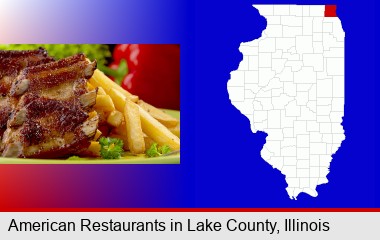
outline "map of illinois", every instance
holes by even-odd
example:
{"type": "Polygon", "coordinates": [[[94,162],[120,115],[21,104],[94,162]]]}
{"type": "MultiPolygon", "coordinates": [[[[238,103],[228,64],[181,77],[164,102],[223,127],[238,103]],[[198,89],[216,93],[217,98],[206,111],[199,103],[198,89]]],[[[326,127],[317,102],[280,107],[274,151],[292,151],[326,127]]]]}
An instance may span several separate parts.
{"type": "MultiPolygon", "coordinates": [[[[250,120],[252,133],[260,131],[267,133],[266,142],[261,151],[261,157],[268,163],[283,174],[288,185],[286,189],[290,198],[295,199],[302,191],[314,197],[318,195],[316,189],[318,185],[327,183],[330,164],[332,157],[337,151],[345,138],[342,122],[344,114],[344,41],[345,35],[340,21],[335,12],[335,6],[313,5],[253,5],[267,21],[267,26],[259,39],[241,44],[239,49],[243,55],[243,59],[240,63],[238,69],[231,72],[231,77],[227,84],[230,100],[237,109],[250,120]]],[[[246,28],[249,32],[249,23],[246,28]]]]}

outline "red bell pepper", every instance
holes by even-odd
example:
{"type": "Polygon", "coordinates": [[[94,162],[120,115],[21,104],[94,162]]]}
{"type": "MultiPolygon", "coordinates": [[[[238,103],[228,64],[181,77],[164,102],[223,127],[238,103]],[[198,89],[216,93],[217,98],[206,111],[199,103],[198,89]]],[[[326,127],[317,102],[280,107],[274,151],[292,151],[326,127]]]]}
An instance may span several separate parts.
{"type": "Polygon", "coordinates": [[[179,110],[180,106],[180,50],[179,45],[173,44],[120,44],[115,47],[113,54],[113,62],[109,67],[115,70],[109,74],[115,76],[115,81],[120,83],[123,88],[138,96],[145,101],[157,107],[179,110]],[[127,67],[128,71],[124,71],[127,67]]]}

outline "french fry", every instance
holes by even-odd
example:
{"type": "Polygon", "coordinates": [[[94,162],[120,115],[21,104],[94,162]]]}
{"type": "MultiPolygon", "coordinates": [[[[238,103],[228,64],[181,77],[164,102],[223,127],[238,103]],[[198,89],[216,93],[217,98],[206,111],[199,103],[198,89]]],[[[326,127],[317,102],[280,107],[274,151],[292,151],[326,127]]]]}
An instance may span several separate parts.
{"type": "Polygon", "coordinates": [[[169,130],[170,131],[179,138],[180,138],[180,123],[179,123],[174,127],[168,128],[169,130]]]}
{"type": "Polygon", "coordinates": [[[95,109],[99,109],[103,110],[107,112],[111,112],[115,110],[115,107],[111,97],[108,95],[97,95],[96,100],[95,109]]]}
{"type": "Polygon", "coordinates": [[[98,87],[98,94],[95,108],[98,112],[105,112],[107,123],[114,127],[109,136],[124,140],[124,149],[129,149],[133,154],[144,153],[145,149],[150,147],[153,141],[160,145],[167,145],[174,151],[180,149],[180,142],[179,138],[180,132],[180,125],[178,120],[149,104],[142,101],[138,101],[138,97],[133,95],[111,80],[102,71],[96,70],[89,81],[93,87],[98,87]],[[108,95],[102,95],[103,91],[108,95]]]}
{"type": "Polygon", "coordinates": [[[97,94],[100,95],[107,95],[103,88],[102,87],[98,87],[98,91],[97,94]]]}
{"type": "Polygon", "coordinates": [[[144,134],[144,138],[145,146],[146,149],[149,149],[154,142],[151,138],[144,134]]]}
{"type": "MultiPolygon", "coordinates": [[[[142,128],[144,133],[145,133],[160,145],[167,145],[173,150],[178,150],[180,147],[180,142],[177,136],[172,133],[163,125],[155,119],[147,112],[141,107],[131,101],[131,105],[135,105],[138,106],[140,114],[142,128]],[[157,134],[157,136],[151,136],[157,134]]],[[[113,89],[108,93],[111,93],[111,97],[114,101],[115,105],[117,109],[125,106],[128,100],[119,93],[117,89],[113,89]]]]}
{"type": "Polygon", "coordinates": [[[108,124],[114,127],[117,127],[122,123],[123,119],[123,114],[120,112],[116,110],[112,111],[108,116],[107,121],[108,124]]]}
{"type": "Polygon", "coordinates": [[[89,81],[93,86],[98,87],[102,87],[108,95],[111,89],[117,89],[122,94],[126,97],[128,97],[131,101],[136,102],[138,101],[138,97],[137,96],[130,93],[124,89],[119,85],[106,76],[104,73],[97,69],[94,72],[93,76],[91,77],[89,81]]]}
{"type": "Polygon", "coordinates": [[[119,135],[124,136],[126,137],[127,135],[126,126],[124,120],[120,125],[112,130],[112,132],[119,135]]]}
{"type": "Polygon", "coordinates": [[[97,141],[102,134],[102,132],[98,129],[97,129],[94,137],[94,141],[97,141]]]}
{"type": "Polygon", "coordinates": [[[171,132],[163,125],[155,119],[147,112],[144,109],[137,105],[139,108],[141,123],[142,128],[144,133],[157,143],[162,146],[163,145],[168,145],[171,149],[171,150],[175,151],[180,149],[180,141],[178,137],[171,132]]]}
{"type": "Polygon", "coordinates": [[[99,119],[99,124],[105,124],[107,121],[107,117],[108,119],[109,112],[107,112],[102,109],[96,109],[96,111],[94,112],[96,112],[99,119]]]}
{"type": "Polygon", "coordinates": [[[126,100],[127,97],[122,94],[119,90],[115,89],[110,89],[108,93],[108,94],[112,99],[114,103],[115,107],[118,111],[123,112],[126,100]]]}
{"type": "Polygon", "coordinates": [[[127,134],[127,139],[129,148],[131,152],[135,154],[144,153],[145,151],[145,145],[142,128],[141,125],[142,123],[140,119],[139,107],[137,105],[127,98],[126,101],[124,109],[124,115],[127,134]]]}
{"type": "Polygon", "coordinates": [[[91,91],[95,89],[95,87],[91,84],[88,82],[87,83],[87,87],[89,91],[91,91]]]}
{"type": "Polygon", "coordinates": [[[89,119],[93,118],[94,117],[98,116],[97,112],[95,111],[93,111],[89,113],[89,119]]]}
{"type": "Polygon", "coordinates": [[[137,104],[146,111],[154,118],[164,125],[165,126],[169,128],[171,127],[175,127],[179,122],[179,120],[171,116],[159,109],[147,103],[142,100],[138,100],[137,104]]]}

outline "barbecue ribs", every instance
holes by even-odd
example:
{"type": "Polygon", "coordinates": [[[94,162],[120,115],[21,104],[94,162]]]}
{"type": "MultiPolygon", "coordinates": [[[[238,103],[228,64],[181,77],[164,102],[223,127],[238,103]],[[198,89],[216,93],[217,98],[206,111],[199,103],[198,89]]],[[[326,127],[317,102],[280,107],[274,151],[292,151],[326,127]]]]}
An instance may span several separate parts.
{"type": "MultiPolygon", "coordinates": [[[[7,72],[3,76],[11,76],[8,72],[12,72],[10,83],[5,90],[4,104],[10,108],[10,113],[6,119],[6,129],[1,140],[2,157],[48,158],[57,158],[71,155],[88,147],[96,131],[98,124],[98,116],[89,118],[89,114],[96,100],[96,90],[88,91],[86,83],[96,68],[96,62],[89,62],[83,53],[57,61],[48,61],[33,65],[29,64],[25,67],[20,67],[15,74],[13,68],[6,65],[0,65],[2,72],[7,72]]],[[[1,54],[6,56],[7,52],[2,52],[1,54]]],[[[4,83],[4,77],[0,81],[4,83]]]]}

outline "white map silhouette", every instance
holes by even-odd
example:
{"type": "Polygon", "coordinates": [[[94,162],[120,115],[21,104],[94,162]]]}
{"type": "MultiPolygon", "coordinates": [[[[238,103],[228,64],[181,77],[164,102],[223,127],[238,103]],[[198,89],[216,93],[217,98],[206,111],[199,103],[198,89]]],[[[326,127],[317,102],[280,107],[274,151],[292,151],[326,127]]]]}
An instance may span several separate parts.
{"type": "MultiPolygon", "coordinates": [[[[228,82],[228,90],[231,102],[238,110],[250,120],[252,132],[262,131],[268,134],[261,153],[262,158],[272,166],[284,173],[288,186],[287,191],[291,199],[295,199],[302,191],[314,197],[318,195],[316,189],[317,185],[328,183],[327,176],[332,158],[345,138],[342,120],[344,113],[344,41],[345,35],[339,17],[324,17],[325,5],[304,6],[300,5],[253,5],[267,21],[267,26],[259,39],[241,44],[239,49],[243,55],[243,59],[236,71],[231,72],[231,78],[228,82]]],[[[250,24],[246,23],[248,32],[250,24]]]]}

